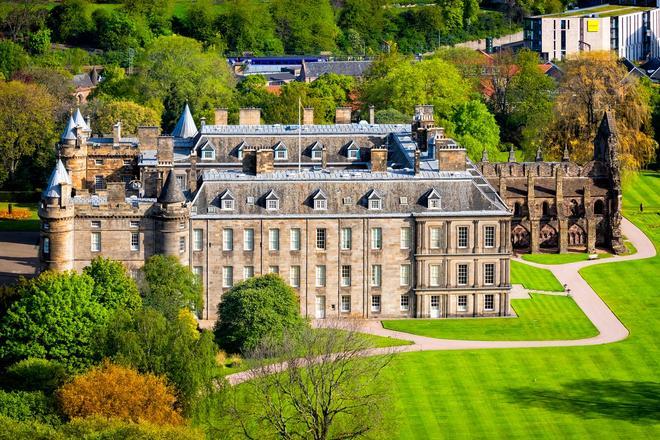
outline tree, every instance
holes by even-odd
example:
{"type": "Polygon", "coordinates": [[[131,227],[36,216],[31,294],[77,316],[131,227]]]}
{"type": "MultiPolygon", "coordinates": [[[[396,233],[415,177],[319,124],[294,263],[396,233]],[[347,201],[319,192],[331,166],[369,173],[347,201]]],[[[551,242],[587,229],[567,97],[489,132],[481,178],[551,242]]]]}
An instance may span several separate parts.
{"type": "Polygon", "coordinates": [[[190,327],[190,312],[181,313],[175,320],[169,320],[161,313],[149,307],[132,313],[121,311],[106,329],[102,338],[105,355],[111,357],[115,362],[135,368],[140,372],[166,376],[170,383],[174,384],[179,403],[185,412],[190,412],[193,407],[213,386],[216,368],[215,355],[217,350],[211,331],[198,332],[196,326],[190,327]]]}
{"type": "Polygon", "coordinates": [[[146,18],[150,28],[156,35],[164,35],[169,33],[171,28],[171,20],[173,4],[173,0],[123,0],[124,9],[132,15],[141,15],[146,18]]]}
{"type": "Polygon", "coordinates": [[[7,376],[11,381],[15,388],[22,389],[29,391],[44,391],[50,393],[57,389],[63,383],[67,376],[65,367],[58,362],[44,359],[34,358],[27,358],[12,365],[7,368],[7,376]]]}
{"type": "Polygon", "coordinates": [[[273,0],[271,4],[273,18],[276,25],[276,30],[284,45],[285,52],[292,54],[308,54],[334,50],[336,46],[335,41],[338,34],[338,29],[335,22],[333,9],[327,0],[273,0]]]}
{"type": "Polygon", "coordinates": [[[149,28],[140,15],[131,15],[121,10],[115,10],[97,9],[92,16],[93,23],[96,30],[95,34],[98,47],[105,50],[116,51],[126,51],[129,49],[137,49],[143,46],[152,40],[152,34],[149,28]]]}
{"type": "Polygon", "coordinates": [[[141,308],[142,301],[135,282],[128,274],[126,268],[121,262],[100,257],[93,259],[89,266],[85,267],[83,272],[88,275],[94,280],[93,299],[105,307],[108,311],[123,310],[137,310],[141,308]]]}
{"type": "Polygon", "coordinates": [[[451,117],[451,123],[447,128],[456,138],[456,140],[466,148],[470,158],[475,161],[479,160],[484,149],[491,153],[497,153],[499,142],[499,128],[494,117],[489,111],[485,104],[477,100],[472,100],[459,106],[451,117]]]}
{"type": "Polygon", "coordinates": [[[191,310],[202,310],[202,287],[197,276],[193,274],[187,266],[183,266],[174,256],[154,255],[147,260],[142,270],[144,278],[141,288],[145,306],[151,307],[161,312],[170,320],[175,320],[181,309],[191,310]]]}
{"type": "Polygon", "coordinates": [[[7,31],[13,42],[21,40],[27,34],[34,29],[43,27],[47,13],[46,0],[18,0],[9,5],[11,9],[7,12],[2,21],[2,25],[7,31]]]}
{"type": "Polygon", "coordinates": [[[223,34],[227,40],[228,50],[233,53],[251,52],[257,54],[284,54],[284,47],[282,42],[276,34],[276,27],[266,2],[255,2],[251,0],[232,0],[227,3],[227,10],[217,22],[223,34]]]}
{"type": "Polygon", "coordinates": [[[53,32],[53,36],[56,41],[71,43],[81,42],[89,30],[91,26],[87,10],[89,3],[85,0],[63,0],[60,4],[54,7],[50,12],[48,19],[48,26],[53,32]]]}
{"type": "Polygon", "coordinates": [[[411,122],[412,118],[402,113],[395,109],[386,109],[382,110],[375,111],[375,122],[379,124],[406,124],[411,122]]]}
{"type": "Polygon", "coordinates": [[[239,283],[223,294],[221,303],[218,308],[218,320],[215,327],[216,342],[227,351],[236,352],[249,350],[257,346],[262,339],[268,336],[276,340],[281,339],[286,332],[293,333],[300,332],[307,324],[300,314],[299,299],[295,291],[276,274],[269,274],[261,276],[254,277],[239,283]]]}
{"type": "Polygon", "coordinates": [[[386,389],[381,379],[381,373],[392,358],[384,351],[382,356],[367,358],[363,357],[369,346],[368,340],[351,325],[343,324],[330,323],[328,328],[321,330],[306,329],[295,335],[286,334],[282,340],[263,339],[249,353],[249,363],[253,368],[247,371],[249,379],[243,386],[247,387],[246,400],[242,405],[235,404],[231,413],[247,438],[258,438],[253,429],[257,428],[260,435],[285,439],[308,438],[319,440],[363,438],[379,429],[386,431],[386,389]],[[278,360],[279,364],[273,365],[273,360],[278,360]]]}
{"type": "Polygon", "coordinates": [[[0,322],[0,358],[12,362],[31,357],[37,357],[59,361],[71,369],[77,369],[86,367],[98,360],[99,356],[96,340],[97,331],[105,325],[109,315],[107,310],[93,299],[94,281],[88,275],[71,272],[56,273],[44,272],[36,278],[21,282],[17,287],[20,293],[20,299],[14,302],[0,322]]]}
{"type": "Polygon", "coordinates": [[[122,124],[122,130],[127,133],[136,134],[139,126],[160,126],[160,115],[158,111],[135,103],[131,101],[110,101],[100,103],[95,116],[95,128],[98,132],[105,133],[111,133],[113,125],[120,121],[122,124]]]}
{"type": "MultiPolygon", "coordinates": [[[[75,90],[72,79],[72,74],[62,67],[48,67],[36,65],[32,65],[21,69],[13,75],[13,79],[26,83],[38,84],[44,88],[55,100],[55,108],[53,118],[55,121],[64,123],[70,115],[71,109],[75,107],[76,102],[74,94],[75,90]]],[[[51,163],[48,163],[48,172],[51,172],[51,163]]]]}
{"type": "Polygon", "coordinates": [[[0,74],[2,74],[5,80],[11,79],[14,73],[28,64],[29,58],[21,46],[8,40],[0,40],[0,74]]]}
{"type": "Polygon", "coordinates": [[[173,425],[179,425],[183,423],[183,419],[175,408],[176,400],[171,389],[167,385],[164,379],[151,374],[141,374],[134,370],[129,368],[105,362],[104,364],[76,377],[70,382],[60,388],[57,393],[60,407],[63,413],[70,418],[98,416],[109,419],[117,419],[137,423],[143,421],[160,424],[173,425]]]}
{"type": "MultiPolygon", "coordinates": [[[[206,46],[211,45],[216,45],[224,40],[219,31],[219,27],[222,22],[218,22],[218,15],[213,0],[199,0],[189,4],[182,19],[176,22],[181,27],[182,35],[204,42],[206,46]]],[[[224,42],[221,48],[224,49],[224,42]]],[[[231,8],[231,4],[226,6],[231,8]]]]}
{"type": "MultiPolygon", "coordinates": [[[[339,14],[338,25],[348,34],[355,33],[364,47],[346,46],[345,50],[352,49],[361,54],[368,48],[375,50],[379,49],[381,42],[381,31],[385,25],[384,14],[386,2],[382,0],[346,0],[339,14]]],[[[345,43],[352,43],[350,39],[345,43]]]]}
{"type": "Polygon", "coordinates": [[[635,77],[629,75],[625,67],[619,64],[615,56],[605,52],[589,52],[570,59],[565,63],[565,72],[560,84],[552,123],[546,133],[545,141],[551,157],[559,158],[567,145],[573,159],[579,161],[591,160],[593,153],[593,140],[603,114],[608,109],[613,111],[616,117],[619,142],[620,159],[623,167],[629,169],[638,169],[652,160],[657,144],[652,136],[651,125],[651,112],[648,92],[635,77]]]}
{"type": "Polygon", "coordinates": [[[37,55],[43,54],[50,50],[51,46],[51,34],[50,30],[46,28],[43,28],[33,33],[30,33],[28,38],[27,47],[30,53],[37,55]]]}
{"type": "Polygon", "coordinates": [[[46,162],[46,158],[52,153],[52,146],[56,135],[54,121],[55,99],[39,85],[33,84],[26,84],[16,81],[0,82],[0,153],[3,167],[0,171],[0,184],[8,177],[13,179],[19,166],[24,158],[30,157],[31,161],[46,162]]]}

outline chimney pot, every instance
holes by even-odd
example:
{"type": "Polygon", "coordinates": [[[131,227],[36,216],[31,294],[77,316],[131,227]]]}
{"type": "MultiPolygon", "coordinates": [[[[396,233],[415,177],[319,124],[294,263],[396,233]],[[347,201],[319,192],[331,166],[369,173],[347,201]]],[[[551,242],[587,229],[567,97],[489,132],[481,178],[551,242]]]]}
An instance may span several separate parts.
{"type": "Polygon", "coordinates": [[[370,105],[369,108],[369,123],[372,125],[376,124],[375,123],[375,107],[372,105],[370,105]]]}

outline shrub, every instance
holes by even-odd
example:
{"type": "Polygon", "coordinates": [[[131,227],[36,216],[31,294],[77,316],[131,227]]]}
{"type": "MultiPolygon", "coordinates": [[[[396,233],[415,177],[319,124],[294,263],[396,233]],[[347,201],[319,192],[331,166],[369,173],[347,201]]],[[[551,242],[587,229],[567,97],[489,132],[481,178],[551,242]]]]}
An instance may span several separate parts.
{"type": "Polygon", "coordinates": [[[142,422],[138,424],[130,422],[125,422],[118,420],[110,420],[95,417],[83,419],[76,419],[63,426],[60,431],[65,434],[67,438],[92,439],[150,440],[204,440],[203,434],[197,430],[186,426],[178,426],[160,425],[142,422]]]}
{"type": "Polygon", "coordinates": [[[27,390],[40,390],[50,392],[58,388],[63,382],[66,377],[65,367],[58,362],[44,359],[34,358],[28,358],[12,365],[7,369],[8,377],[13,381],[15,386],[27,390]]]}
{"type": "Polygon", "coordinates": [[[90,276],[94,281],[93,298],[109,310],[123,309],[136,310],[141,307],[142,301],[136,285],[133,279],[128,274],[125,266],[119,261],[97,257],[84,269],[84,273],[90,276]]]}
{"type": "Polygon", "coordinates": [[[134,422],[146,421],[158,424],[178,425],[183,422],[182,417],[174,407],[176,399],[164,379],[151,374],[141,374],[133,369],[105,362],[102,366],[94,368],[86,373],[76,377],[71,382],[64,385],[57,393],[61,409],[68,418],[97,416],[108,419],[115,419],[134,422]]]}
{"type": "Polygon", "coordinates": [[[289,333],[296,333],[306,326],[306,322],[301,316],[298,296],[295,291],[276,274],[269,274],[264,276],[254,277],[239,283],[223,295],[218,312],[218,320],[215,327],[216,342],[227,351],[232,352],[244,351],[255,347],[260,340],[267,336],[277,339],[281,338],[285,331],[289,333]]]}
{"type": "Polygon", "coordinates": [[[56,431],[52,426],[38,422],[17,420],[7,416],[0,414],[0,440],[65,440],[64,436],[56,431]]]}
{"type": "Polygon", "coordinates": [[[0,389],[0,415],[8,417],[20,421],[35,421],[55,425],[61,423],[54,400],[40,391],[15,391],[7,392],[0,389]]]}

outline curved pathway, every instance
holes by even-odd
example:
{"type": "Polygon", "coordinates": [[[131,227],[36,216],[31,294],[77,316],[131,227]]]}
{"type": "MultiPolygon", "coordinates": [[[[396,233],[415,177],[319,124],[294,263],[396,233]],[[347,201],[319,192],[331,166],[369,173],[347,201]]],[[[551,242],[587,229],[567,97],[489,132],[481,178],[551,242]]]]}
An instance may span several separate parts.
{"type": "MultiPolygon", "coordinates": [[[[615,342],[625,339],[629,333],[627,329],[605,303],[580,275],[579,270],[588,266],[649,258],[656,255],[655,244],[638,228],[624,217],[622,224],[622,229],[624,234],[637,250],[635,254],[627,256],[615,256],[611,258],[586,261],[557,265],[546,265],[530,262],[520,259],[515,260],[528,265],[550,270],[562,285],[566,285],[576,303],[599,331],[598,335],[590,338],[573,340],[515,341],[487,341],[439,339],[384,329],[380,321],[365,321],[359,330],[365,333],[411,341],[413,345],[379,348],[365,350],[364,355],[368,356],[391,353],[436,350],[455,350],[472,349],[550,347],[595,345],[615,342]]],[[[232,385],[242,382],[251,377],[248,371],[225,376],[232,385]]]]}

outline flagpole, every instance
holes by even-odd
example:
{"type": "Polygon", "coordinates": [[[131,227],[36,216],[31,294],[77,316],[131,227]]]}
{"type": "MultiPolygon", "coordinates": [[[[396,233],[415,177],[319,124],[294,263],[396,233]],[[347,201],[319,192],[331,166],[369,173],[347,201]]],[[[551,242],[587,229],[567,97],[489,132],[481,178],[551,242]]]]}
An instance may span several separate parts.
{"type": "Polygon", "coordinates": [[[298,161],[299,159],[298,167],[300,173],[301,171],[301,99],[299,96],[298,109],[298,161]]]}

